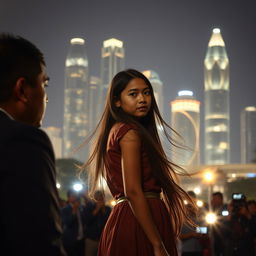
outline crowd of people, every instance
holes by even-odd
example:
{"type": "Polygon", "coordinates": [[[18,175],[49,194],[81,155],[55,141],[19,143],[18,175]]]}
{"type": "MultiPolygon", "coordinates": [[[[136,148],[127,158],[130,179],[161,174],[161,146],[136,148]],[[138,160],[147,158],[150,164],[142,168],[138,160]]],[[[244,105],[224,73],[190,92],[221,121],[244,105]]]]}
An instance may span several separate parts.
{"type": "Polygon", "coordinates": [[[98,249],[98,245],[102,231],[109,216],[111,211],[111,207],[107,206],[105,202],[105,196],[103,192],[99,190],[95,191],[93,198],[89,199],[87,195],[83,193],[70,189],[67,193],[67,200],[66,204],[61,209],[61,213],[63,229],[63,244],[68,256],[96,256],[98,249]]]}
{"type": "MultiPolygon", "coordinates": [[[[213,192],[211,199],[211,206],[206,205],[198,209],[198,213],[193,215],[193,219],[196,226],[192,227],[193,226],[184,225],[180,236],[179,250],[180,248],[180,255],[185,256],[207,256],[211,255],[216,256],[256,256],[256,200],[247,200],[245,195],[238,193],[234,193],[228,202],[229,203],[224,203],[223,194],[219,192],[213,192]],[[216,217],[216,222],[209,224],[207,223],[205,217],[209,211],[214,213],[216,217]]],[[[196,196],[194,192],[190,191],[189,194],[196,200],[196,196]]],[[[190,205],[188,203],[187,207],[189,212],[190,205]]]]}

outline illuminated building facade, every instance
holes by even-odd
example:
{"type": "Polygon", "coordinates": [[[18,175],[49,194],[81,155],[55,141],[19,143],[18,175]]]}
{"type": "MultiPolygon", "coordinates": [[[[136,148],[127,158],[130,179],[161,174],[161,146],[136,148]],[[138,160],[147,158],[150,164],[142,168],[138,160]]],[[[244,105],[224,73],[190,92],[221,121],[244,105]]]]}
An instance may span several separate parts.
{"type": "Polygon", "coordinates": [[[159,76],[155,71],[151,70],[145,70],[147,71],[143,71],[143,73],[149,80],[152,86],[154,91],[154,95],[158,106],[161,114],[163,114],[163,105],[164,101],[163,96],[163,84],[159,77],[159,76]]]}
{"type": "Polygon", "coordinates": [[[100,94],[101,79],[97,77],[93,76],[90,77],[89,88],[89,129],[90,133],[94,131],[95,128],[101,117],[99,111],[100,111],[99,106],[99,98],[98,98],[100,94]]]}
{"type": "Polygon", "coordinates": [[[204,150],[205,164],[228,164],[230,160],[230,121],[229,98],[229,62],[225,48],[225,44],[221,35],[220,29],[215,28],[210,39],[204,63],[204,98],[205,108],[204,119],[205,123],[204,132],[205,146],[204,150]]]}
{"type": "Polygon", "coordinates": [[[241,163],[249,163],[256,162],[256,106],[247,106],[241,113],[241,163]]]}
{"type": "Polygon", "coordinates": [[[78,148],[83,142],[88,134],[88,117],[89,113],[88,108],[89,107],[88,98],[89,87],[88,82],[88,60],[87,58],[84,39],[78,38],[74,38],[69,42],[71,43],[68,55],[67,56],[65,66],[65,82],[64,105],[64,116],[63,139],[63,153],[64,157],[70,157],[75,158],[81,161],[85,160],[87,156],[87,148],[83,147],[78,150],[78,148]]]}
{"type": "Polygon", "coordinates": [[[54,150],[55,156],[58,160],[58,158],[62,158],[62,139],[60,135],[61,133],[61,129],[57,127],[50,126],[42,129],[46,132],[50,139],[52,143],[54,150]]]}
{"type": "Polygon", "coordinates": [[[125,51],[123,46],[123,42],[117,39],[113,38],[106,40],[103,42],[103,46],[101,52],[101,79],[102,81],[100,101],[101,101],[101,111],[99,112],[102,112],[106,99],[107,91],[109,87],[111,81],[116,74],[121,71],[124,70],[125,64],[125,51]]]}
{"type": "Polygon", "coordinates": [[[172,151],[172,160],[173,162],[183,166],[194,166],[200,164],[200,102],[193,97],[193,91],[184,90],[179,92],[175,100],[170,103],[171,107],[171,127],[180,134],[183,140],[177,140],[180,138],[176,136],[176,140],[183,148],[174,147],[172,151]]]}

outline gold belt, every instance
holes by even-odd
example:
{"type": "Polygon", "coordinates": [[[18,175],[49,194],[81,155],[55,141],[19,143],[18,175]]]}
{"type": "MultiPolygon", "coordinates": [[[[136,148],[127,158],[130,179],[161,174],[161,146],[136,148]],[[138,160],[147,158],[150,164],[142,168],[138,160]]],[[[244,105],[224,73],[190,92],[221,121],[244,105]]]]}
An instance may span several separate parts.
{"type": "MultiPolygon", "coordinates": [[[[156,198],[160,199],[160,193],[152,192],[144,192],[145,197],[148,198],[156,198]]],[[[126,197],[124,196],[119,198],[116,200],[116,205],[123,202],[128,201],[130,200],[126,197]]]]}

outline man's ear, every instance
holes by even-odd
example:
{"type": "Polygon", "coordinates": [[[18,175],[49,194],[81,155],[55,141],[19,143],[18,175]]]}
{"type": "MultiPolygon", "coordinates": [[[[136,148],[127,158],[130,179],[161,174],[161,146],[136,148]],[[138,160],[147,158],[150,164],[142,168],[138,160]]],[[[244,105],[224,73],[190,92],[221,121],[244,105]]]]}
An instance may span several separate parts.
{"type": "Polygon", "coordinates": [[[21,77],[17,79],[15,84],[13,92],[14,92],[14,96],[16,100],[24,102],[24,103],[28,101],[27,94],[26,92],[27,88],[26,81],[24,77],[21,77]]]}

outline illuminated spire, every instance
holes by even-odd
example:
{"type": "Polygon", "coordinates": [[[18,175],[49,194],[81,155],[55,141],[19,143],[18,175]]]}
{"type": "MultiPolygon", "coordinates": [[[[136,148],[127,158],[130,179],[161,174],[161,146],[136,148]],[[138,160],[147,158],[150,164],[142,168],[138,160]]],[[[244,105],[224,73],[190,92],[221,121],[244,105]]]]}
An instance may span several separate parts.
{"type": "Polygon", "coordinates": [[[225,44],[223,39],[221,35],[221,32],[219,28],[214,28],[212,34],[212,35],[209,42],[208,47],[219,46],[225,47],[225,44]]]}
{"type": "Polygon", "coordinates": [[[117,39],[113,38],[106,40],[103,42],[103,47],[110,47],[114,48],[115,47],[122,48],[123,46],[123,42],[117,39]]]}
{"type": "Polygon", "coordinates": [[[73,46],[75,44],[84,45],[85,41],[84,39],[80,38],[72,38],[70,41],[70,42],[73,46]]]}

